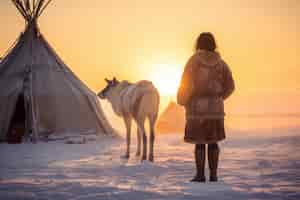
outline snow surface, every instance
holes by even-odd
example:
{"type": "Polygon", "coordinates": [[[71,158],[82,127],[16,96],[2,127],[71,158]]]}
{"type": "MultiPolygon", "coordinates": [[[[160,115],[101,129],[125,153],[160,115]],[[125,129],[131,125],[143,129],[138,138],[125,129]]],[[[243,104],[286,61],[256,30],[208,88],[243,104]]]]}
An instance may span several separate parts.
{"type": "Polygon", "coordinates": [[[135,157],[135,142],[133,142],[130,160],[126,161],[119,157],[125,152],[125,140],[107,137],[91,138],[81,140],[76,138],[75,142],[62,140],[32,144],[28,143],[16,145],[0,144],[0,200],[20,199],[25,200],[30,199],[53,199],[57,200],[64,199],[84,200],[91,199],[168,199],[172,200],[183,199],[295,199],[300,199],[300,136],[288,136],[265,138],[250,137],[244,138],[229,138],[221,144],[222,148],[219,175],[220,181],[216,183],[189,183],[195,172],[193,154],[193,146],[182,142],[182,135],[156,136],[155,163],[145,162],[141,163],[139,159],[135,157]]]}

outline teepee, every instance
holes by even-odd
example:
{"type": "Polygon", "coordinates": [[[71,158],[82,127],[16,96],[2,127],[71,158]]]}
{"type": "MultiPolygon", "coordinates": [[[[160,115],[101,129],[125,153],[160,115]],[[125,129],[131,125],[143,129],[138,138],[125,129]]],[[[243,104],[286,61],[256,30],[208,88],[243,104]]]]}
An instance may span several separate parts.
{"type": "Polygon", "coordinates": [[[166,108],[159,117],[157,122],[156,124],[156,128],[158,133],[171,133],[173,134],[178,133],[182,134],[184,132],[185,124],[185,113],[184,108],[173,101],[170,101],[167,107],[166,108]]]}
{"type": "Polygon", "coordinates": [[[19,36],[14,45],[3,58],[0,64],[0,141],[7,141],[14,136],[11,134],[16,134],[20,137],[32,136],[35,141],[42,137],[47,136],[54,133],[58,134],[62,133],[81,134],[91,133],[104,134],[115,134],[114,130],[106,119],[97,96],[68,68],[51,47],[40,31],[37,23],[38,19],[52,0],[11,0],[19,12],[24,17],[26,24],[25,31],[19,36]]]}

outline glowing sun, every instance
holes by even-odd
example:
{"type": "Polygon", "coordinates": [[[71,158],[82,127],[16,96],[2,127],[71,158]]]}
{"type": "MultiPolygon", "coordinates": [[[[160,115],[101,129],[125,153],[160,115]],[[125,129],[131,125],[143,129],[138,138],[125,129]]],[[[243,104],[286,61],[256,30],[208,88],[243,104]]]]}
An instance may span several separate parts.
{"type": "Polygon", "coordinates": [[[180,66],[175,64],[155,64],[157,65],[153,65],[153,70],[151,74],[150,75],[150,80],[152,80],[154,84],[158,89],[161,95],[172,95],[172,96],[176,94],[180,81],[182,70],[180,66]]]}

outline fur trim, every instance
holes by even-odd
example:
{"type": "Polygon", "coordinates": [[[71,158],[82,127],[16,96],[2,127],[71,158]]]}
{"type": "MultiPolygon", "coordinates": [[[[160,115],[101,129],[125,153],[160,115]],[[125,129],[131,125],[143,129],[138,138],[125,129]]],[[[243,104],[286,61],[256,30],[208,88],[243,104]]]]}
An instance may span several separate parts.
{"type": "Polygon", "coordinates": [[[209,66],[213,66],[217,64],[222,60],[220,54],[218,52],[214,52],[203,50],[198,50],[200,51],[196,51],[198,52],[196,53],[199,58],[199,62],[205,65],[209,66]]]}

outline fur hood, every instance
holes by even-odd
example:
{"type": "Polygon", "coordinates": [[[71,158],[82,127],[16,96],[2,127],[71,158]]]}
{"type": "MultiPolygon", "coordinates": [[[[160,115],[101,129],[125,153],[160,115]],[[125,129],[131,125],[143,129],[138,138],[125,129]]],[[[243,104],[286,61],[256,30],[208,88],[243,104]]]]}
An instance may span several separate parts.
{"type": "Polygon", "coordinates": [[[217,52],[208,51],[204,50],[198,50],[196,53],[196,55],[198,59],[198,60],[201,64],[209,66],[213,66],[217,64],[221,61],[222,61],[220,54],[217,52]]]}

